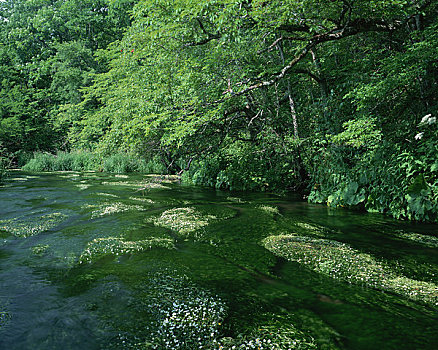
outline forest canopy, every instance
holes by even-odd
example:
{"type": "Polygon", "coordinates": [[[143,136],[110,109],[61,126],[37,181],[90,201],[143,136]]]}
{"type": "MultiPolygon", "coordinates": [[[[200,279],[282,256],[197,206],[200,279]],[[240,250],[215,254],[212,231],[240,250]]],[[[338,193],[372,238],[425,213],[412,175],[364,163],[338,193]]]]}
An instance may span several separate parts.
{"type": "Polygon", "coordinates": [[[145,0],[141,1],[69,0],[10,0],[0,3],[0,129],[0,154],[16,162],[35,152],[88,151],[103,157],[119,152],[161,162],[165,172],[182,174],[184,181],[233,190],[300,191],[312,202],[359,208],[414,220],[436,221],[438,212],[438,132],[436,123],[438,90],[438,3],[431,0],[331,0],[241,1],[145,0]]]}

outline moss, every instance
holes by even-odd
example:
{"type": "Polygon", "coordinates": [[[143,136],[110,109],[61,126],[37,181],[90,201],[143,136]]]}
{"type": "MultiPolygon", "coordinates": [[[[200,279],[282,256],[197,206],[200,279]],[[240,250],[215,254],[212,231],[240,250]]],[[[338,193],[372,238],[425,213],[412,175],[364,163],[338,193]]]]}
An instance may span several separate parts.
{"type": "Polygon", "coordinates": [[[67,215],[57,212],[52,213],[35,217],[30,217],[25,216],[18,218],[0,221],[0,230],[7,231],[11,233],[15,236],[24,238],[36,235],[40,233],[51,229],[55,227],[67,218],[67,215]]]}
{"type": "Polygon", "coordinates": [[[406,277],[397,275],[381,262],[369,255],[358,251],[346,244],[331,240],[310,238],[293,235],[280,235],[278,236],[270,236],[263,241],[264,246],[275,254],[292,261],[296,261],[307,266],[313,270],[347,282],[361,284],[371,287],[390,291],[417,301],[419,301],[436,306],[438,306],[438,286],[433,283],[414,280],[406,277]]]}
{"type": "Polygon", "coordinates": [[[113,237],[101,238],[95,239],[88,243],[87,247],[83,253],[79,256],[79,263],[91,262],[94,260],[106,255],[120,255],[146,251],[155,248],[162,248],[173,249],[175,248],[173,240],[166,238],[153,238],[137,241],[126,241],[121,238],[113,237]]]}

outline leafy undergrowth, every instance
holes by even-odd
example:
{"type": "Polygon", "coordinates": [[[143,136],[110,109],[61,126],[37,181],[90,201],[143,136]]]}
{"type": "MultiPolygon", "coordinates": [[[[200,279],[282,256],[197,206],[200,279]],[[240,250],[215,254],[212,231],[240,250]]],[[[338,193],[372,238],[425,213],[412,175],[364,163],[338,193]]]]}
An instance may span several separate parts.
{"type": "Polygon", "coordinates": [[[85,250],[79,258],[79,263],[91,262],[106,255],[120,255],[129,254],[146,251],[155,248],[161,248],[174,249],[175,247],[172,239],[164,238],[153,238],[137,241],[126,241],[121,238],[115,237],[111,237],[107,238],[98,238],[89,242],[85,250]]]}
{"type": "Polygon", "coordinates": [[[420,301],[431,305],[438,306],[438,286],[434,283],[415,280],[402,276],[398,276],[385,265],[369,255],[358,251],[346,244],[331,240],[321,239],[291,235],[280,235],[276,236],[270,236],[263,241],[264,246],[273,253],[292,261],[296,261],[309,267],[313,270],[351,283],[363,284],[370,287],[387,290],[406,297],[416,301],[420,301]]]}
{"type": "Polygon", "coordinates": [[[0,230],[7,231],[15,236],[24,238],[36,235],[40,233],[51,229],[55,227],[65,220],[68,216],[62,213],[58,212],[37,216],[35,216],[34,213],[17,218],[5,220],[0,220],[0,230]]]}

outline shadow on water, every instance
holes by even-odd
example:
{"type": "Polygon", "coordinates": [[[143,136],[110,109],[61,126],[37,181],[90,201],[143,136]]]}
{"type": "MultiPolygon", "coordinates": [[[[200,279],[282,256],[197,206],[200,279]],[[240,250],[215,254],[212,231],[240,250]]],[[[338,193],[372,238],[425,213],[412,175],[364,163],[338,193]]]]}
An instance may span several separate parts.
{"type": "Polygon", "coordinates": [[[372,256],[395,274],[434,285],[438,285],[437,225],[415,224],[396,221],[381,215],[329,209],[324,206],[308,204],[296,198],[253,193],[231,193],[175,184],[165,179],[152,179],[139,175],[121,176],[93,173],[28,174],[17,172],[5,187],[0,188],[0,349],[16,350],[37,349],[212,349],[243,348],[282,349],[281,344],[300,349],[435,349],[438,343],[438,316],[436,306],[386,290],[333,278],[298,261],[289,261],[265,249],[262,242],[268,236],[295,235],[344,243],[356,251],[372,256]]]}

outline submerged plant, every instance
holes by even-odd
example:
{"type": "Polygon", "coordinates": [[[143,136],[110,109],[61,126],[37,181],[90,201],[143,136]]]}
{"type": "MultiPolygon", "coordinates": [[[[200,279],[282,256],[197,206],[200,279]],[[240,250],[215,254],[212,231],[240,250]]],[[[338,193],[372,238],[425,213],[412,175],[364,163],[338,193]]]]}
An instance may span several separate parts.
{"type": "Polygon", "coordinates": [[[278,207],[271,206],[267,205],[259,205],[257,208],[267,213],[267,214],[274,215],[279,215],[280,213],[278,207]]]}
{"type": "Polygon", "coordinates": [[[7,324],[11,317],[11,315],[6,311],[4,311],[0,306],[0,329],[7,324]]]}
{"type": "Polygon", "coordinates": [[[105,193],[99,192],[101,193],[96,193],[96,195],[98,195],[106,197],[118,198],[120,196],[118,196],[114,194],[109,193],[105,193]]]}
{"type": "Polygon", "coordinates": [[[157,226],[165,227],[175,231],[181,235],[186,236],[191,233],[209,224],[209,221],[216,219],[216,217],[212,215],[203,215],[191,207],[184,207],[182,208],[175,208],[164,211],[161,216],[153,219],[153,223],[157,226]]]}
{"type": "Polygon", "coordinates": [[[144,197],[129,197],[130,200],[138,201],[151,204],[152,204],[156,203],[151,199],[144,197]]]}
{"type": "Polygon", "coordinates": [[[248,335],[240,335],[234,339],[229,337],[220,339],[214,349],[227,350],[238,349],[247,350],[251,349],[264,350],[271,350],[298,349],[303,350],[318,349],[313,339],[295,327],[291,320],[279,318],[258,326],[248,335]]]}
{"type": "Polygon", "coordinates": [[[161,247],[161,248],[174,249],[175,247],[172,239],[164,238],[156,238],[154,237],[149,239],[137,241],[126,241],[121,238],[115,237],[111,237],[107,238],[101,238],[95,239],[89,242],[85,250],[79,258],[79,263],[90,262],[105,255],[119,255],[135,253],[161,247]]]}
{"type": "Polygon", "coordinates": [[[49,247],[49,245],[43,245],[39,244],[31,248],[32,253],[35,255],[41,255],[45,254],[47,250],[49,247]]]}
{"type": "Polygon", "coordinates": [[[152,300],[148,307],[155,321],[151,328],[150,338],[147,342],[150,349],[213,349],[220,332],[221,326],[226,315],[226,304],[217,296],[196,286],[186,276],[165,276],[159,275],[149,282],[147,290],[144,291],[152,300]]]}
{"type": "Polygon", "coordinates": [[[410,232],[402,232],[404,231],[396,233],[396,237],[403,239],[409,240],[420,244],[430,248],[438,248],[438,237],[430,236],[427,235],[410,232]]]}
{"type": "Polygon", "coordinates": [[[53,228],[59,224],[64,221],[67,215],[57,212],[49,214],[43,215],[37,217],[33,217],[29,216],[6,220],[0,220],[0,230],[7,231],[18,237],[22,237],[24,238],[36,235],[40,233],[48,230],[53,228]]]}
{"type": "Polygon", "coordinates": [[[141,206],[137,205],[128,205],[121,202],[115,202],[111,203],[104,203],[96,206],[94,205],[89,205],[85,207],[88,208],[97,208],[92,211],[91,216],[92,218],[96,218],[117,213],[119,213],[131,211],[141,211],[145,210],[145,208],[141,206]]]}
{"type": "Polygon", "coordinates": [[[388,290],[414,300],[419,301],[438,306],[438,286],[433,283],[415,280],[402,276],[398,276],[386,266],[368,254],[362,253],[354,249],[348,245],[337,241],[322,239],[318,239],[293,235],[280,235],[278,236],[270,236],[263,241],[264,246],[275,254],[283,257],[289,260],[296,261],[309,267],[313,270],[351,283],[356,283],[384,290],[388,290]]]}

